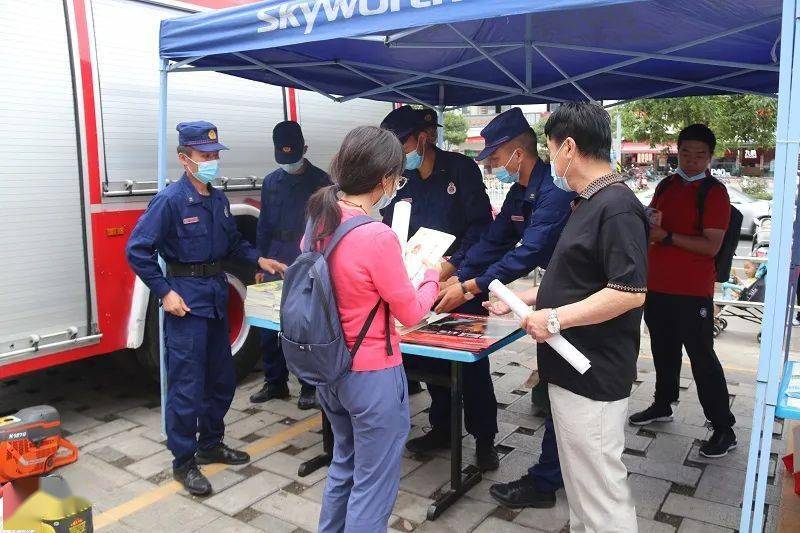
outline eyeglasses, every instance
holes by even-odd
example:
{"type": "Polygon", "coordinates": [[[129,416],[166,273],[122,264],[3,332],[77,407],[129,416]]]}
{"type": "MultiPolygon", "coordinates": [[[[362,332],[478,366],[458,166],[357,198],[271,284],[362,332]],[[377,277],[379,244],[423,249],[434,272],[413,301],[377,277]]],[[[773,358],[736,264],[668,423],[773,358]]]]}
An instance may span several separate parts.
{"type": "Polygon", "coordinates": [[[402,175],[398,181],[398,190],[403,188],[408,182],[408,178],[402,175]]]}

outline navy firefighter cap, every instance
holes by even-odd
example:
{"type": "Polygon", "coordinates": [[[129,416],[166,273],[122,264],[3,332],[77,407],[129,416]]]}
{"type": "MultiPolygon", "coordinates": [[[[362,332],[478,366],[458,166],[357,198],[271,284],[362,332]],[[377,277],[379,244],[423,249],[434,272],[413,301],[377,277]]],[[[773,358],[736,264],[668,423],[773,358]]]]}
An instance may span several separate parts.
{"type": "Polygon", "coordinates": [[[514,107],[496,116],[484,127],[480,133],[485,141],[485,146],[475,159],[479,161],[487,158],[500,146],[519,135],[532,129],[519,107],[514,107]]]}
{"type": "Polygon", "coordinates": [[[205,121],[193,121],[189,122],[181,122],[176,126],[179,136],[178,145],[185,146],[201,152],[211,152],[223,150],[228,150],[229,148],[220,142],[218,136],[217,127],[212,123],[205,121]]]}
{"type": "Polygon", "coordinates": [[[300,125],[294,121],[284,121],[277,124],[273,130],[273,139],[276,162],[280,164],[289,164],[298,162],[303,158],[304,154],[305,143],[302,131],[300,125]]]}
{"type": "Polygon", "coordinates": [[[432,126],[439,127],[443,126],[437,122],[437,112],[433,109],[428,107],[424,107],[424,108],[416,110],[426,127],[430,127],[432,126]]]}
{"type": "Polygon", "coordinates": [[[380,125],[381,128],[390,131],[396,135],[401,142],[404,142],[408,136],[427,126],[423,121],[418,112],[410,106],[405,105],[390,112],[383,120],[380,125]]]}

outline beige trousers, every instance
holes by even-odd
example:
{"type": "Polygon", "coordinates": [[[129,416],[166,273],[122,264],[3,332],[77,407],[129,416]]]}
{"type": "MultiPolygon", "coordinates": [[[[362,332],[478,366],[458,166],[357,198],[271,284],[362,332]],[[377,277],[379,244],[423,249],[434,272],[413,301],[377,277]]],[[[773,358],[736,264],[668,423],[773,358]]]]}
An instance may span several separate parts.
{"type": "Polygon", "coordinates": [[[626,422],[628,399],[611,402],[596,401],[573,393],[563,388],[550,384],[548,388],[561,468],[570,511],[570,531],[574,533],[637,533],[637,522],[633,498],[627,480],[627,470],[621,459],[624,448],[624,426],[626,422]]]}

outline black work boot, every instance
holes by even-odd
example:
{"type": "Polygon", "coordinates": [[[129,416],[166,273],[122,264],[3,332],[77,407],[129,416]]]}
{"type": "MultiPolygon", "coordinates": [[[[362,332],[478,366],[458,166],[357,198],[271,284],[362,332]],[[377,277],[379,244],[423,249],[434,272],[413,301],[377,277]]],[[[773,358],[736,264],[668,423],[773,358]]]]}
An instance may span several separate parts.
{"type": "Polygon", "coordinates": [[[307,410],[316,408],[320,408],[316,398],[316,388],[311,385],[302,385],[298,401],[298,408],[302,410],[307,410]]]}
{"type": "Polygon", "coordinates": [[[503,483],[493,484],[490,488],[489,492],[496,500],[504,506],[511,509],[532,508],[551,508],[555,506],[556,502],[556,496],[554,491],[539,491],[536,486],[534,480],[527,474],[520,479],[507,483],[503,483]]]}
{"type": "Polygon", "coordinates": [[[406,449],[413,453],[426,453],[441,449],[446,449],[450,447],[450,439],[447,433],[434,428],[422,436],[409,440],[406,444],[406,449]]]}
{"type": "Polygon", "coordinates": [[[264,383],[263,387],[257,392],[250,396],[250,401],[253,403],[262,403],[274,399],[285,399],[290,397],[290,392],[286,383],[276,384],[264,383]]]}
{"type": "Polygon", "coordinates": [[[173,467],[173,476],[176,481],[180,482],[191,495],[198,496],[206,496],[212,492],[212,487],[208,479],[202,473],[199,469],[195,461],[190,461],[178,468],[173,467]]]}
{"type": "Polygon", "coordinates": [[[699,451],[700,455],[709,458],[717,458],[725,456],[731,450],[737,447],[737,439],[734,431],[730,428],[724,428],[722,429],[714,429],[712,435],[708,440],[703,442],[699,451]]]}
{"type": "Polygon", "coordinates": [[[217,463],[233,465],[247,464],[250,460],[250,456],[246,452],[235,450],[222,443],[208,450],[199,450],[196,454],[196,461],[199,465],[217,463]]]}
{"type": "Polygon", "coordinates": [[[476,450],[477,466],[481,472],[493,471],[499,468],[499,457],[494,445],[493,437],[490,439],[476,439],[476,450]]]}

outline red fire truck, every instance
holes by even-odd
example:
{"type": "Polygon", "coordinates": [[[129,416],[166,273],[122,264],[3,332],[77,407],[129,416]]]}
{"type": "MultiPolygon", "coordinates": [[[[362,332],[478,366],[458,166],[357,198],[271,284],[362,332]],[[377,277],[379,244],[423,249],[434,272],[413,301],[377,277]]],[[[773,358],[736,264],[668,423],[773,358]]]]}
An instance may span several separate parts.
{"type": "MultiPolygon", "coordinates": [[[[158,32],[160,20],[204,9],[229,7],[252,0],[0,0],[0,30],[5,46],[0,58],[0,136],[3,140],[3,160],[0,175],[0,240],[3,244],[0,274],[0,379],[85,358],[122,350],[157,376],[158,355],[157,303],[125,263],[124,247],[131,230],[156,189],[158,66],[158,32]]],[[[345,132],[358,124],[376,124],[391,108],[390,104],[360,100],[337,105],[312,92],[286,90],[211,72],[170,79],[169,122],[203,119],[215,122],[230,150],[223,155],[221,179],[216,183],[230,198],[232,211],[245,237],[254,243],[262,177],[277,166],[272,157],[271,131],[274,124],[289,117],[302,123],[312,162],[325,169],[345,132]]],[[[253,271],[232,263],[226,267],[230,288],[231,342],[238,370],[245,374],[259,357],[257,335],[243,322],[243,302],[246,284],[252,282],[253,271]]],[[[170,166],[170,176],[180,177],[176,160],[170,166]]]]}

